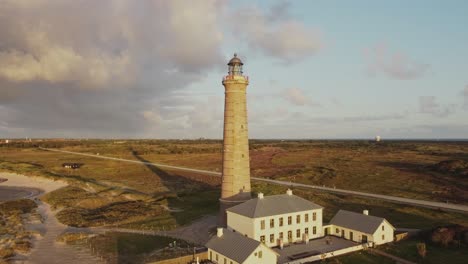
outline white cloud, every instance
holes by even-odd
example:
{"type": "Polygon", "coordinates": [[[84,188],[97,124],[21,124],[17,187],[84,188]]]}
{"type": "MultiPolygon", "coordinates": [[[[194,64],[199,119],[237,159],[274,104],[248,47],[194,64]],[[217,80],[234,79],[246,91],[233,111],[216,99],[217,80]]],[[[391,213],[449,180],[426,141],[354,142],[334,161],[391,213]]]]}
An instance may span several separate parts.
{"type": "Polygon", "coordinates": [[[247,42],[252,49],[260,51],[269,56],[277,58],[283,62],[288,63],[299,61],[314,54],[321,49],[323,45],[319,32],[292,18],[288,14],[288,4],[282,3],[269,9],[262,9],[255,6],[239,9],[232,15],[232,19],[235,35],[240,37],[247,42]]]}
{"type": "Polygon", "coordinates": [[[464,102],[464,106],[467,110],[468,108],[468,85],[466,85],[464,89],[465,90],[462,90],[461,94],[463,97],[464,102]]]}
{"type": "Polygon", "coordinates": [[[451,105],[443,106],[438,103],[435,96],[420,96],[419,99],[419,112],[423,114],[429,114],[440,117],[445,117],[452,113],[454,110],[454,105],[451,105]]]}
{"type": "Polygon", "coordinates": [[[284,90],[280,93],[280,97],[294,105],[301,106],[317,106],[318,104],[313,102],[309,96],[307,96],[303,90],[296,88],[289,88],[284,90]]]}
{"type": "Polygon", "coordinates": [[[413,60],[407,55],[401,52],[389,52],[387,47],[384,43],[365,50],[365,54],[368,61],[368,72],[373,76],[382,74],[391,79],[404,80],[410,80],[419,78],[425,75],[430,68],[429,64],[417,62],[413,60]]]}

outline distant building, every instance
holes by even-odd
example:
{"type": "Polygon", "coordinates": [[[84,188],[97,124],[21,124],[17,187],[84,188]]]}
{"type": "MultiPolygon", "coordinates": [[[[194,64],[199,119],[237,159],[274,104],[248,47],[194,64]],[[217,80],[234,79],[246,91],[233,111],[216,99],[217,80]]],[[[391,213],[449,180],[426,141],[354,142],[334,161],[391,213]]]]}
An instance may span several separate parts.
{"type": "Polygon", "coordinates": [[[393,241],[395,228],[384,218],[368,215],[368,211],[364,209],[363,214],[349,211],[341,210],[331,219],[330,224],[324,227],[325,234],[337,236],[353,241],[361,243],[373,242],[376,245],[384,244],[393,241]]]}
{"type": "Polygon", "coordinates": [[[227,209],[227,222],[228,228],[261,242],[270,247],[279,246],[296,242],[307,241],[310,239],[322,237],[323,233],[322,223],[323,207],[293,194],[289,189],[286,194],[269,196],[264,197],[263,193],[259,193],[257,198],[248,201],[236,206],[227,209]]]}
{"type": "Polygon", "coordinates": [[[218,228],[216,236],[213,236],[206,245],[208,249],[208,258],[212,263],[241,264],[268,264],[277,263],[277,253],[260,242],[247,237],[239,233],[223,228],[218,228]]]}
{"type": "Polygon", "coordinates": [[[84,164],[80,163],[64,163],[63,162],[62,167],[70,169],[77,169],[79,168],[84,164]]]}
{"type": "Polygon", "coordinates": [[[7,144],[11,141],[7,139],[5,141],[6,145],[7,144]]]}
{"type": "Polygon", "coordinates": [[[381,137],[380,136],[376,136],[375,139],[376,142],[380,142],[381,141],[381,137]]]}

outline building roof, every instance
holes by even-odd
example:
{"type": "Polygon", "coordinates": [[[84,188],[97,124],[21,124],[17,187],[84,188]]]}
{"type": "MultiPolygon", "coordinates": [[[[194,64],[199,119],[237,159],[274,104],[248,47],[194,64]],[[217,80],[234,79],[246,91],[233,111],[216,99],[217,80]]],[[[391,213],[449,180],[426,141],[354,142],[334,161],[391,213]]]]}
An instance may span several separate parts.
{"type": "Polygon", "coordinates": [[[335,216],[331,219],[330,224],[350,229],[358,231],[369,234],[373,234],[382,223],[385,219],[384,218],[368,215],[362,213],[358,213],[344,210],[339,210],[335,216]]]}
{"type": "Polygon", "coordinates": [[[236,53],[234,53],[234,57],[229,61],[227,65],[233,66],[234,65],[243,65],[243,62],[238,58],[236,53]]]}
{"type": "Polygon", "coordinates": [[[214,236],[207,242],[206,247],[215,251],[223,255],[228,258],[233,260],[239,263],[242,263],[260,246],[261,242],[252,239],[242,235],[242,234],[228,230],[223,228],[223,232],[222,237],[214,236]]]}
{"type": "Polygon", "coordinates": [[[302,198],[295,195],[284,194],[280,195],[266,196],[262,198],[255,198],[233,207],[227,209],[228,212],[232,212],[241,215],[251,218],[255,218],[271,216],[304,211],[316,209],[324,208],[314,203],[302,198]]]}

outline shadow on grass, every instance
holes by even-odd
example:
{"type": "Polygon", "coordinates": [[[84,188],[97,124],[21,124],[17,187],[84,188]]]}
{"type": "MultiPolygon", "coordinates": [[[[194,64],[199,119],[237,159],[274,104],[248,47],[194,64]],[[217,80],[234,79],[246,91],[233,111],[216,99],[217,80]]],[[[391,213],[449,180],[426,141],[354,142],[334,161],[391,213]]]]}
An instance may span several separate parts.
{"type": "MultiPolygon", "coordinates": [[[[173,172],[168,172],[152,164],[132,150],[133,156],[140,161],[145,162],[144,165],[158,177],[163,185],[168,189],[169,193],[176,194],[167,197],[168,207],[170,214],[175,220],[178,226],[187,224],[205,215],[215,213],[219,207],[218,201],[220,193],[217,187],[216,188],[219,177],[189,173],[184,174],[173,172]]],[[[157,197],[159,194],[155,194],[157,197]]]]}

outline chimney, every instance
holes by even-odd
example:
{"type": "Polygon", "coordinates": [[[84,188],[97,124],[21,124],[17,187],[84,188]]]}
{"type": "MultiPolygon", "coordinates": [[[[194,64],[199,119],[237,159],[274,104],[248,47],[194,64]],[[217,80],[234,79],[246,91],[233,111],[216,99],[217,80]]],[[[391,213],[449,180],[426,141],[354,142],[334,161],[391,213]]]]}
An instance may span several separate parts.
{"type": "Polygon", "coordinates": [[[369,211],[367,210],[363,210],[363,214],[365,215],[369,215],[369,211]]]}
{"type": "Polygon", "coordinates": [[[264,194],[262,193],[258,193],[258,199],[263,199],[264,198],[264,194]]]}
{"type": "Polygon", "coordinates": [[[223,235],[223,228],[219,227],[217,229],[217,237],[222,237],[223,235]]]}
{"type": "Polygon", "coordinates": [[[293,193],[291,189],[288,189],[286,193],[288,194],[286,195],[292,195],[293,193]]]}

